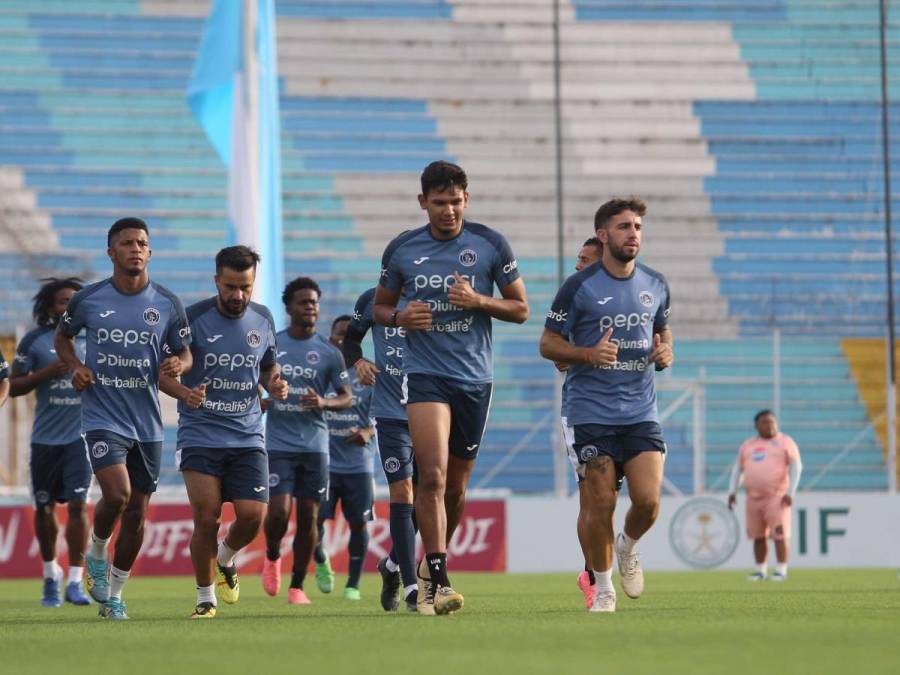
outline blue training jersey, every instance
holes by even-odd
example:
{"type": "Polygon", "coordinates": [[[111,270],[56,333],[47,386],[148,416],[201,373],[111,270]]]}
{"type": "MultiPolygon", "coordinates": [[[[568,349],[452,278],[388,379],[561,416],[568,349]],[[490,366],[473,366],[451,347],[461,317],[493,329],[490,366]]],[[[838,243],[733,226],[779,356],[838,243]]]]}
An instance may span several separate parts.
{"type": "MultiPolygon", "coordinates": [[[[81,433],[81,394],[74,389],[70,373],[59,377],[44,380],[35,387],[36,405],[30,442],[47,445],[64,445],[77,441],[81,433]]],[[[58,358],[54,344],[55,327],[49,326],[39,326],[28,332],[18,344],[12,367],[13,375],[23,375],[39,371],[58,362],[58,358]]],[[[85,339],[79,335],[74,342],[76,355],[82,362],[86,359],[85,339]]]]}
{"type": "MultiPolygon", "coordinates": [[[[376,365],[381,372],[376,376],[372,405],[371,416],[377,418],[407,420],[405,408],[401,405],[402,395],[403,355],[406,344],[406,330],[401,327],[392,327],[377,325],[374,321],[374,302],[375,288],[371,288],[363,293],[356,302],[352,319],[352,326],[361,334],[365,334],[371,327],[373,339],[376,365]]],[[[402,297],[398,307],[403,307],[402,297]]]]}
{"type": "Polygon", "coordinates": [[[461,309],[448,302],[448,288],[454,284],[454,271],[466,278],[477,293],[493,296],[494,285],[502,289],[519,278],[518,262],[505,238],[497,232],[481,224],[464,221],[461,233],[452,240],[437,240],[431,234],[428,225],[401,234],[388,245],[382,257],[381,286],[392,291],[400,291],[407,302],[415,300],[427,303],[432,308],[433,326],[429,331],[409,331],[403,361],[403,372],[435,375],[473,383],[489,383],[493,378],[491,317],[484,312],[461,309]]]}
{"type": "Polygon", "coordinates": [[[666,327],[669,313],[669,289],[665,278],[659,273],[639,263],[630,277],[622,279],[611,276],[601,263],[596,263],[569,277],[558,292],[545,322],[547,329],[562,335],[577,346],[594,347],[610,327],[614,329],[611,339],[617,341],[619,348],[616,366],[594,367],[586,363],[571,364],[566,376],[563,416],[567,417],[569,425],[594,423],[608,425],[625,425],[658,420],[654,374],[655,366],[648,358],[652,351],[653,335],[666,327]]]}
{"type": "Polygon", "coordinates": [[[73,296],[60,323],[61,333],[71,338],[86,330],[86,366],[94,372],[97,381],[82,392],[82,431],[109,431],[140,442],[159,442],[164,439],[158,394],[159,365],[169,354],[178,354],[191,343],[190,329],[181,301],[171,291],[152,281],[135,294],[125,294],[116,288],[110,277],[84,288],[73,296]]]}
{"type": "Polygon", "coordinates": [[[231,447],[265,447],[264,427],[257,386],[262,372],[275,366],[276,337],[273,318],[265,306],[251,302],[240,317],[227,317],[219,311],[215,296],[191,306],[186,310],[193,338],[191,348],[194,365],[190,372],[182,377],[183,384],[191,389],[206,384],[206,395],[203,406],[192,410],[183,402],[179,402],[178,447],[226,448],[231,447]]]}
{"type": "MultiPolygon", "coordinates": [[[[353,429],[371,427],[371,411],[373,400],[373,387],[361,383],[353,367],[348,368],[354,400],[352,407],[345,410],[326,410],[325,415],[329,433],[330,473],[374,473],[373,466],[377,445],[374,435],[364,446],[350,444],[345,441],[353,429]]],[[[329,396],[336,396],[332,391],[329,396]]]]}
{"type": "Polygon", "coordinates": [[[307,338],[299,339],[289,335],[289,328],[277,333],[278,350],[277,359],[281,369],[281,376],[289,384],[289,395],[285,401],[272,400],[269,405],[266,424],[266,447],[270,452],[327,453],[329,442],[324,411],[303,411],[300,402],[301,396],[310,388],[323,398],[331,390],[349,386],[349,379],[341,352],[325,338],[316,333],[307,338]]]}

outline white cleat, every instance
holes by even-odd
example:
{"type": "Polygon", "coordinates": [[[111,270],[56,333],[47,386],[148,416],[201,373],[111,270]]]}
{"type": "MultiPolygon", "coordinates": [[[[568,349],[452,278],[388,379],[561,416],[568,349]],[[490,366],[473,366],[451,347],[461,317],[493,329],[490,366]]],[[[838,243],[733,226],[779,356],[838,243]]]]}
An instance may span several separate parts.
{"type": "Polygon", "coordinates": [[[598,590],[594,596],[594,600],[589,610],[591,612],[604,612],[611,613],[615,612],[616,606],[616,592],[602,591],[598,590]]]}
{"type": "Polygon", "coordinates": [[[615,550],[620,576],[620,582],[623,590],[628,597],[635,599],[640,597],[644,589],[644,585],[643,574],[638,552],[633,552],[629,554],[624,553],[620,548],[619,544],[621,537],[621,533],[616,540],[615,550]]]}
{"type": "Polygon", "coordinates": [[[757,571],[749,575],[746,579],[749,581],[754,582],[763,581],[767,579],[766,575],[762,573],[757,571]]]}
{"type": "Polygon", "coordinates": [[[771,581],[776,582],[783,582],[787,580],[787,573],[782,574],[782,573],[775,571],[771,576],[771,581]]]}

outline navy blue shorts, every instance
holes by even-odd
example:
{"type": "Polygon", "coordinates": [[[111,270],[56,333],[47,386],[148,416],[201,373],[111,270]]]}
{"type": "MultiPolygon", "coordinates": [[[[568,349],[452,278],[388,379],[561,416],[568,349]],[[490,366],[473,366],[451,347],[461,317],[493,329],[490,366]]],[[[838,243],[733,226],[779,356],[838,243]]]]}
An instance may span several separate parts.
{"type": "Polygon", "coordinates": [[[127,469],[132,488],[147,494],[155,492],[159,479],[162,442],[140,442],[109,431],[101,430],[92,430],[85,433],[85,443],[92,469],[95,474],[101,469],[118,464],[125,464],[127,469]]]}
{"type": "Polygon", "coordinates": [[[322,519],[334,519],[336,506],[339,500],[345,520],[365,523],[374,519],[374,488],[373,475],[369,473],[348,474],[336,473],[330,473],[329,497],[322,504],[320,515],[322,519]]]}
{"type": "Polygon", "coordinates": [[[269,497],[268,477],[269,473],[267,456],[264,449],[256,447],[224,448],[189,447],[176,450],[176,465],[180,471],[189,470],[221,478],[221,496],[223,502],[233,502],[237,500],[250,500],[268,503],[269,497]]]}
{"type": "Polygon", "coordinates": [[[269,471],[268,482],[271,496],[288,494],[298,498],[324,500],[328,497],[329,457],[327,453],[299,453],[269,452],[269,471]]]}
{"type": "Polygon", "coordinates": [[[619,426],[596,424],[582,424],[574,426],[572,448],[579,464],[585,464],[590,460],[601,455],[610,457],[613,461],[616,471],[616,490],[621,489],[624,473],[624,464],[643,452],[654,451],[665,454],[666,446],[661,427],[657,422],[642,422],[630,425],[619,426]]]}
{"type": "Polygon", "coordinates": [[[375,427],[376,440],[385,476],[388,484],[411,478],[414,473],[414,454],[407,421],[387,418],[375,418],[375,427]]]}
{"type": "Polygon", "coordinates": [[[32,443],[29,463],[33,496],[36,506],[40,508],[48,504],[70,502],[85,502],[92,478],[91,466],[87,456],[83,439],[62,445],[51,445],[32,443]]]}
{"type": "Polygon", "coordinates": [[[449,442],[449,453],[466,460],[474,460],[477,456],[484,432],[490,408],[492,392],[492,383],[475,384],[443,377],[421,374],[409,374],[404,376],[403,386],[406,404],[425,402],[438,402],[448,404],[451,414],[451,424],[449,442]]]}

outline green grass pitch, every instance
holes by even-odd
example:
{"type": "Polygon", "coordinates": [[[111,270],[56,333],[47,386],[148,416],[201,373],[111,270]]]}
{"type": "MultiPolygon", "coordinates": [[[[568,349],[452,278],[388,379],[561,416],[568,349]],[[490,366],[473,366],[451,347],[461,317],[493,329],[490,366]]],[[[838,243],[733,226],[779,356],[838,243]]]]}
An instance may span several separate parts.
{"type": "Polygon", "coordinates": [[[405,613],[386,615],[378,605],[379,577],[366,574],[362,584],[363,601],[356,603],[341,598],[341,578],[331,596],[320,595],[310,579],[311,607],[288,607],[284,593],[277,599],[266,597],[256,576],[243,578],[241,600],[236,606],[220,606],[217,618],[207,621],[189,621],[194,599],[192,579],[137,577],[129,581],[124,595],[132,621],[113,624],[96,618],[96,607],[49,609],[40,607],[40,581],[0,581],[0,672],[15,675],[57,673],[114,673],[168,675],[183,673],[267,675],[273,673],[355,674],[524,673],[694,673],[757,674],[804,673],[853,675],[900,672],[900,584],[895,570],[793,570],[787,583],[748,583],[741,572],[647,573],[645,597],[631,601],[620,591],[615,615],[588,614],[573,574],[523,575],[454,574],[454,585],[467,597],[464,612],[448,617],[421,617],[405,613]]]}

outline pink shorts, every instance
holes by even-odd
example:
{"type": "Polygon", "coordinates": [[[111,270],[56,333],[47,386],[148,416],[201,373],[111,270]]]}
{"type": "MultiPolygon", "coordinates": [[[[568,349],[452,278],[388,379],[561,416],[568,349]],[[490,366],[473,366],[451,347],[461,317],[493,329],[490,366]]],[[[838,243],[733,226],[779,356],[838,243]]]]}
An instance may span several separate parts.
{"type": "Polygon", "coordinates": [[[746,509],[747,532],[749,539],[760,539],[769,536],[775,541],[790,538],[791,518],[791,508],[781,505],[782,496],[767,497],[748,497],[746,509]]]}

